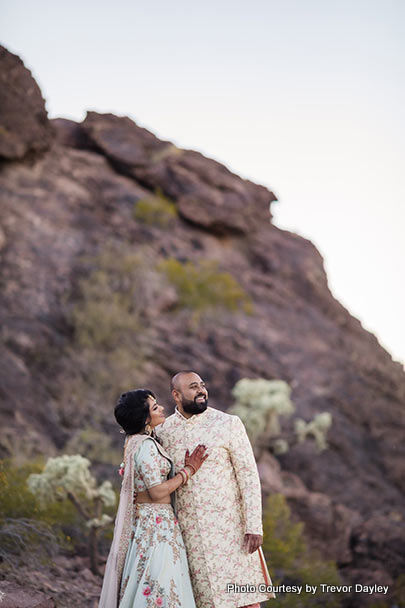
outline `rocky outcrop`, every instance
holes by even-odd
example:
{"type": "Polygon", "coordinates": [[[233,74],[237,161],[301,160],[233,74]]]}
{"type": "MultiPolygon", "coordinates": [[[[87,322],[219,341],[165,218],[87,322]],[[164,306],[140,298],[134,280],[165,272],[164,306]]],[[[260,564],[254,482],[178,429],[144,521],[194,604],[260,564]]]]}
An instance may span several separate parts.
{"type": "MultiPolygon", "coordinates": [[[[310,241],[273,225],[269,205],[276,197],[265,188],[239,178],[222,165],[195,152],[177,149],[126,118],[90,113],[82,124],[61,119],[40,125],[17,89],[1,119],[8,125],[7,137],[0,137],[1,156],[16,161],[4,163],[0,173],[0,198],[1,340],[0,395],[1,455],[31,446],[38,452],[52,453],[62,448],[86,417],[87,404],[79,401],[68,418],[62,419],[56,405],[62,385],[69,394],[73,374],[81,371],[70,352],[73,336],[65,312],[83,274],[82,256],[94,256],[112,241],[119,251],[148,251],[146,264],[152,267],[153,260],[171,257],[184,261],[212,260],[236,279],[253,300],[253,314],[218,313],[203,320],[196,331],[190,331],[184,310],[175,311],[173,296],[163,282],[154,287],[147,280],[139,290],[142,296],[153,287],[155,295],[148,304],[143,385],[154,388],[162,401],[170,403],[169,375],[182,368],[195,368],[209,383],[211,403],[222,410],[231,404],[230,389],[240,377],[280,378],[290,383],[298,417],[309,419],[321,410],[331,412],[334,426],[328,438],[329,448],[319,456],[310,443],[298,445],[276,459],[269,454],[259,464],[264,490],[285,493],[295,515],[305,522],[309,539],[325,556],[336,559],[347,581],[389,584],[405,569],[403,528],[405,396],[404,366],[392,360],[391,356],[331,294],[321,255],[310,241]],[[169,227],[143,223],[133,215],[134,204],[161,191],[174,202],[177,212],[169,227]],[[15,117],[30,121],[25,139],[15,117]],[[15,160],[40,151],[29,163],[15,160]]],[[[98,403],[101,422],[90,422],[117,437],[109,403],[98,403]]],[[[19,59],[2,56],[11,71],[18,70],[17,81],[28,76],[19,59]]],[[[286,431],[292,431],[288,419],[284,424],[286,431]]]]}
{"type": "Polygon", "coordinates": [[[39,87],[29,71],[23,64],[19,57],[7,51],[4,47],[0,46],[0,158],[11,160],[21,160],[29,154],[33,155],[43,152],[48,149],[52,136],[52,128],[48,120],[44,102],[39,87]]]}
{"type": "Polygon", "coordinates": [[[128,118],[89,112],[83,124],[83,129],[90,139],[107,157],[118,171],[133,177],[140,183],[151,189],[159,188],[169,197],[175,200],[180,216],[189,222],[216,234],[247,234],[257,231],[262,225],[270,222],[270,203],[275,200],[275,196],[265,188],[242,179],[214,160],[205,158],[202,154],[192,151],[179,149],[169,142],[161,141],[148,131],[138,126],[128,118]]]}

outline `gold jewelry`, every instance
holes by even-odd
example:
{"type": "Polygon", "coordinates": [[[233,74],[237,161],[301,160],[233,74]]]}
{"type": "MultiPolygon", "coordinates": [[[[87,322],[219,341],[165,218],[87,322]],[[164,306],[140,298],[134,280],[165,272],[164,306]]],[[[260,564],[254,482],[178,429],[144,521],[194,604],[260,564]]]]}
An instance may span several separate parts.
{"type": "Polygon", "coordinates": [[[151,435],[152,429],[152,428],[148,422],[145,426],[145,430],[146,434],[151,435]]]}

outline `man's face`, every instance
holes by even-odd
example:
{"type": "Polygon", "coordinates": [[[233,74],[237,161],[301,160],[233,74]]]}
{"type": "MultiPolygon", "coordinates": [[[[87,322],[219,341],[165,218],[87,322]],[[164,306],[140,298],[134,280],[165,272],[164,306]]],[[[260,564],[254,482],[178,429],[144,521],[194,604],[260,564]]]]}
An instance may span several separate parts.
{"type": "Polygon", "coordinates": [[[205,411],[208,405],[208,392],[204,382],[197,373],[191,373],[182,376],[179,380],[179,385],[177,390],[177,394],[181,402],[182,407],[185,412],[191,414],[199,414],[205,411]]]}

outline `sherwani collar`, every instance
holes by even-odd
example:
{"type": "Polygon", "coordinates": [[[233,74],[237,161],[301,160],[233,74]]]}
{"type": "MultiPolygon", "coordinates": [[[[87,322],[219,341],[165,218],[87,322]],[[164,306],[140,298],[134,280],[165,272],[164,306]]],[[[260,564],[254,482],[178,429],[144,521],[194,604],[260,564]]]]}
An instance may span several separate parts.
{"type": "Polygon", "coordinates": [[[207,416],[210,409],[213,409],[209,407],[205,410],[205,411],[200,414],[195,414],[190,417],[191,418],[186,418],[178,409],[176,405],[175,410],[175,414],[179,420],[188,425],[193,426],[198,422],[204,421],[207,416]]]}

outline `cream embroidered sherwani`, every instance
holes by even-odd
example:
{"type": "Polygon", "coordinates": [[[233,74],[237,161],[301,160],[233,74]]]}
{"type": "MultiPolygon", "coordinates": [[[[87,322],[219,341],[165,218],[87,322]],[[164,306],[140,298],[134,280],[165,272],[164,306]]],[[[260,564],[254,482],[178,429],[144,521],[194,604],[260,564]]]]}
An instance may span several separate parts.
{"type": "Polygon", "coordinates": [[[185,450],[192,452],[199,443],[206,445],[209,456],[189,482],[177,490],[176,503],[177,514],[186,547],[194,595],[197,608],[235,608],[276,597],[273,592],[257,591],[258,585],[272,585],[265,563],[261,564],[259,550],[250,555],[243,547],[245,533],[263,535],[260,483],[253,452],[243,424],[239,417],[209,407],[202,413],[186,418],[177,410],[155,429],[158,438],[174,462],[176,472],[184,466],[185,450]],[[250,592],[227,592],[227,584],[250,585],[257,589],[250,592]]]}

